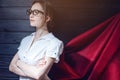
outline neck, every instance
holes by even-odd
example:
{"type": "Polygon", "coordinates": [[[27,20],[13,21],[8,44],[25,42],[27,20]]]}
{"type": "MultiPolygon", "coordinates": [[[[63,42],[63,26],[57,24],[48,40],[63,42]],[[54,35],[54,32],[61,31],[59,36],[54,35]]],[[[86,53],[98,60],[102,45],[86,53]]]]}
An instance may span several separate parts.
{"type": "Polygon", "coordinates": [[[44,26],[40,28],[36,28],[35,38],[37,39],[40,38],[40,37],[45,35],[49,33],[47,28],[48,27],[44,26]]]}

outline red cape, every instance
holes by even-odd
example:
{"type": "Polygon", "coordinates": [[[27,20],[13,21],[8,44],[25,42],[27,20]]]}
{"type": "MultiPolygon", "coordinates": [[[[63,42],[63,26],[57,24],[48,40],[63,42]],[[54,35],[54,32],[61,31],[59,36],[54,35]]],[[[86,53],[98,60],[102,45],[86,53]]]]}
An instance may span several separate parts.
{"type": "Polygon", "coordinates": [[[59,63],[54,65],[52,70],[51,70],[50,74],[54,75],[50,77],[53,79],[51,80],[78,80],[82,79],[91,80],[120,80],[120,14],[117,14],[104,22],[98,25],[82,34],[81,34],[74,38],[69,42],[65,46],[64,51],[61,57],[61,59],[59,63]]]}

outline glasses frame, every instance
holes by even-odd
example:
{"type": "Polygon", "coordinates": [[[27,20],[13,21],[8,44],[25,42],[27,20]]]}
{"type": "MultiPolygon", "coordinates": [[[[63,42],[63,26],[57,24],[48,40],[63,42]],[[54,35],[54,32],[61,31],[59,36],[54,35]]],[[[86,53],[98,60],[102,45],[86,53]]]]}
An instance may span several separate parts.
{"type": "Polygon", "coordinates": [[[32,10],[31,9],[27,9],[26,12],[26,14],[30,16],[31,14],[35,16],[39,15],[40,14],[44,15],[44,12],[40,10],[36,9],[32,10]]]}

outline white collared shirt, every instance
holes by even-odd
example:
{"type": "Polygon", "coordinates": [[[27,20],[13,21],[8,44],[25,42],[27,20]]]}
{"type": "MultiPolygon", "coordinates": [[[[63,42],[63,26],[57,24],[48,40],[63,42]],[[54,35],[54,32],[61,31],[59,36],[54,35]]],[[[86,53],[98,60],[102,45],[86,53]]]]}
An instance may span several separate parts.
{"type": "MultiPolygon", "coordinates": [[[[45,34],[47,35],[40,37],[42,38],[38,38],[40,39],[34,42],[33,44],[32,43],[33,41],[33,40],[35,33],[32,33],[32,34],[22,39],[22,40],[19,47],[18,48],[18,55],[20,59],[21,60],[28,64],[35,65],[37,62],[38,61],[41,59],[43,59],[45,56],[50,57],[55,59],[55,63],[58,63],[59,59],[59,57],[62,53],[63,49],[63,42],[57,38],[51,33],[45,34]],[[32,45],[32,46],[31,47],[31,43],[32,45]]],[[[22,78],[24,79],[21,78],[20,80],[32,80],[27,78],[26,79],[22,78]]]]}

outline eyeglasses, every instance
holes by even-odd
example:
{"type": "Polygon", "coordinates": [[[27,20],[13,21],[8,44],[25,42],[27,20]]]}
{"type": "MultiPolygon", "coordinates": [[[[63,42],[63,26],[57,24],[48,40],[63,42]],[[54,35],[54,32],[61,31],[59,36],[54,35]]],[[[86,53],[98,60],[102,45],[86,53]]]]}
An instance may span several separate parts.
{"type": "Polygon", "coordinates": [[[29,15],[34,14],[32,15],[36,16],[40,14],[44,15],[44,12],[36,9],[33,10],[29,9],[27,10],[26,11],[27,15],[29,15]]]}

